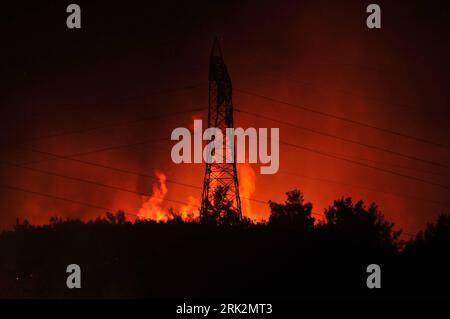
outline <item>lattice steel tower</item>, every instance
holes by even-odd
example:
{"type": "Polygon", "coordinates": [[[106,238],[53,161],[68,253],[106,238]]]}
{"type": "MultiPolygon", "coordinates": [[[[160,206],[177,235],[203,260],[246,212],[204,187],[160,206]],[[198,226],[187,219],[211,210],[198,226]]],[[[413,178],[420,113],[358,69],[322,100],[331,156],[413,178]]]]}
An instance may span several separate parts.
{"type": "MultiPolygon", "coordinates": [[[[233,115],[232,92],[232,83],[222,56],[218,38],[215,37],[210,57],[209,74],[209,95],[208,118],[208,127],[220,128],[225,138],[226,128],[234,128],[233,115]]],[[[214,194],[217,187],[221,186],[228,189],[227,198],[225,198],[233,201],[233,205],[237,212],[240,218],[242,217],[236,165],[234,141],[225,140],[229,147],[226,147],[223,152],[225,159],[223,163],[206,163],[202,200],[201,215],[206,211],[208,203],[213,203],[214,194]]]]}

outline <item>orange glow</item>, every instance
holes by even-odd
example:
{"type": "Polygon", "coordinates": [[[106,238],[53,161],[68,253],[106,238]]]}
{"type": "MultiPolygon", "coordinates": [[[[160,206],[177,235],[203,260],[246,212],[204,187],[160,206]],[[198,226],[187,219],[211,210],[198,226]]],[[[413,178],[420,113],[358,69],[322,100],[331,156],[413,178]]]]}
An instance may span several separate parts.
{"type": "Polygon", "coordinates": [[[158,183],[153,184],[152,191],[152,195],[149,197],[143,197],[143,203],[139,211],[138,216],[142,218],[148,219],[152,219],[158,221],[167,221],[167,216],[161,207],[165,197],[168,191],[166,184],[166,175],[159,171],[160,170],[155,170],[155,174],[158,179],[158,183]]]}
{"type": "Polygon", "coordinates": [[[261,216],[258,214],[253,212],[251,206],[250,199],[256,189],[256,176],[254,170],[249,164],[243,164],[238,166],[239,190],[241,199],[241,203],[243,212],[243,215],[252,219],[261,219],[261,216]]]}
{"type": "Polygon", "coordinates": [[[180,209],[180,211],[182,219],[188,221],[188,220],[192,220],[199,217],[199,214],[200,200],[190,195],[188,197],[188,202],[186,205],[182,205],[180,209]]]}
{"type": "MultiPolygon", "coordinates": [[[[447,149],[387,133],[391,130],[450,145],[450,135],[445,124],[448,113],[448,95],[434,83],[448,83],[447,72],[442,72],[443,48],[428,41],[438,35],[427,28],[422,35],[427,44],[412,54],[408,45],[398,45],[401,34],[405,35],[404,44],[418,42],[417,36],[403,27],[390,35],[370,32],[360,23],[361,9],[359,5],[337,6],[324,12],[319,2],[292,1],[292,7],[280,6],[270,24],[263,22],[274,13],[271,5],[258,5],[259,15],[248,9],[236,18],[239,27],[228,29],[222,48],[232,82],[234,127],[280,128],[280,171],[276,174],[260,174],[257,166],[238,165],[239,183],[243,214],[253,219],[269,219],[270,213],[269,200],[284,204],[287,192],[298,188],[312,205],[317,220],[335,199],[350,196],[355,201],[362,199],[368,205],[375,201],[388,219],[407,232],[415,233],[448,209],[449,190],[432,184],[449,185],[450,153],[447,149]],[[427,67],[417,67],[417,61],[423,61],[427,67]],[[386,129],[379,132],[370,126],[386,129]],[[445,166],[430,165],[432,161],[445,166]],[[358,125],[352,120],[370,125],[358,125]],[[401,158],[396,153],[409,154],[401,158]],[[416,180],[401,177],[414,176],[416,180]]],[[[27,81],[17,81],[17,87],[8,94],[7,113],[18,124],[4,127],[4,135],[18,141],[33,140],[31,149],[10,147],[6,142],[2,150],[5,161],[20,166],[3,165],[0,170],[2,184],[18,187],[32,192],[2,189],[0,204],[0,229],[13,227],[16,218],[26,219],[35,224],[46,224],[51,217],[94,219],[108,212],[124,211],[131,220],[136,213],[142,218],[168,220],[168,208],[172,207],[185,219],[190,213],[199,214],[193,203],[201,203],[205,164],[175,164],[171,159],[170,133],[177,127],[186,127],[194,134],[194,121],[203,119],[203,129],[207,128],[209,57],[211,38],[206,27],[202,38],[180,37],[159,47],[160,41],[130,41],[129,55],[108,56],[108,52],[125,50],[120,41],[106,51],[99,46],[96,53],[78,48],[80,59],[91,62],[93,55],[108,57],[103,63],[79,64],[79,73],[87,76],[72,76],[72,53],[47,65],[51,69],[43,74],[37,62],[26,67],[27,81]],[[152,181],[142,176],[153,172],[156,167],[168,176],[152,181]],[[161,54],[167,52],[177,52],[177,63],[161,54]],[[156,143],[144,143],[154,137],[168,138],[156,143]],[[110,67],[118,63],[115,76],[110,76],[110,67]],[[43,115],[23,116],[29,109],[43,115]],[[83,94],[74,94],[66,88],[74,88],[83,94]],[[27,67],[39,68],[36,73],[27,67]],[[158,53],[150,57],[146,52],[158,53]],[[35,192],[51,195],[39,196],[35,192]]],[[[210,24],[210,16],[204,15],[200,23],[210,24]]],[[[138,32],[131,35],[137,39],[142,35],[138,32]]],[[[14,66],[12,73],[21,75],[14,66]]],[[[213,179],[211,188],[218,186],[213,179]]]]}

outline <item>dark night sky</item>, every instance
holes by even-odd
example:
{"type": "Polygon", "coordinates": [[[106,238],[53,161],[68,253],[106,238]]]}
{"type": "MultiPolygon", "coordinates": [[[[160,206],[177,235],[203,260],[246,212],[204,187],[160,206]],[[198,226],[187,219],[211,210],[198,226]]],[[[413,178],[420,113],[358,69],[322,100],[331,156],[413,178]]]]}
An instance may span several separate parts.
{"type": "MultiPolygon", "coordinates": [[[[442,185],[437,186],[281,145],[281,172],[273,176],[256,175],[255,188],[250,197],[260,200],[282,200],[285,192],[297,187],[304,191],[306,200],[311,201],[317,214],[342,195],[376,202],[387,216],[409,232],[417,231],[450,206],[450,168],[449,91],[450,64],[449,11],[442,1],[374,1],[382,7],[382,30],[368,30],[365,25],[365,8],[371,1],[211,1],[130,1],[118,4],[107,1],[77,1],[82,11],[82,30],[68,30],[65,25],[67,1],[43,1],[3,6],[2,49],[4,56],[1,60],[4,79],[1,101],[2,123],[1,127],[3,160],[13,164],[44,160],[48,155],[24,150],[31,148],[64,156],[116,145],[135,143],[153,138],[168,137],[174,127],[192,125],[192,119],[205,117],[206,111],[114,126],[108,124],[144,119],[156,115],[207,107],[208,57],[213,37],[220,34],[224,54],[235,88],[248,91],[446,145],[444,148],[328,118],[234,91],[234,107],[379,147],[442,164],[438,165],[408,159],[304,131],[242,113],[235,113],[236,126],[280,127],[281,140],[299,144],[442,185]],[[100,126],[105,128],[81,133],[77,131],[100,126]]],[[[142,199],[134,194],[99,187],[4,164],[0,171],[1,184],[72,199],[105,207],[118,208],[133,212],[139,209],[142,199]]],[[[201,165],[176,166],[170,162],[170,142],[95,153],[77,158],[151,175],[157,169],[165,173],[169,179],[201,186],[203,170],[201,165]]],[[[51,216],[91,217],[101,214],[100,210],[18,191],[2,188],[0,192],[0,227],[9,227],[17,216],[44,223],[51,216]]],[[[151,194],[154,180],[60,159],[28,165],[33,168],[96,181],[151,194]]],[[[185,200],[190,196],[199,198],[200,190],[168,183],[167,198],[185,200]]],[[[252,217],[267,217],[268,207],[251,203],[252,217]]],[[[165,201],[162,207],[178,206],[165,201]]]]}

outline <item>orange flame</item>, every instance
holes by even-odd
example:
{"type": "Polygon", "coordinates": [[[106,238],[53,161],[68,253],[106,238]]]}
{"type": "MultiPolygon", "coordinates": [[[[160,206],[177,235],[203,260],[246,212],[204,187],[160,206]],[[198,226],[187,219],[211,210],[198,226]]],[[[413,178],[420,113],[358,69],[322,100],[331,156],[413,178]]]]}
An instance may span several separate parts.
{"type": "Polygon", "coordinates": [[[198,217],[199,215],[199,211],[200,203],[199,199],[196,198],[192,196],[188,196],[188,202],[186,205],[182,205],[180,210],[182,219],[186,221],[192,220],[198,217]]]}
{"type": "Polygon", "coordinates": [[[163,211],[161,206],[168,191],[166,184],[166,175],[159,171],[160,170],[155,170],[155,174],[158,179],[158,183],[153,184],[152,191],[152,195],[148,197],[143,197],[143,202],[142,206],[139,211],[138,216],[143,218],[156,220],[157,221],[167,221],[167,215],[163,211]]]}
{"type": "Polygon", "coordinates": [[[252,219],[256,219],[260,217],[253,213],[251,207],[250,199],[254,192],[256,188],[255,184],[256,180],[256,176],[253,168],[248,164],[241,164],[238,169],[239,179],[239,189],[243,214],[244,215],[252,219]]]}

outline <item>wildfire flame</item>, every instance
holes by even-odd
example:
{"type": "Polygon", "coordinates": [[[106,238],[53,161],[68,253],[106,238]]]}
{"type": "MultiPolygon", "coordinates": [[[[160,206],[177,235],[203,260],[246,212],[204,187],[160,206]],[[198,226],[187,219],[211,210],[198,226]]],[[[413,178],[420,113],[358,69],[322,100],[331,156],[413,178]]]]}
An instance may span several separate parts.
{"type": "Polygon", "coordinates": [[[241,204],[244,215],[252,219],[256,219],[259,217],[252,212],[250,200],[251,197],[255,191],[256,187],[255,186],[256,177],[254,169],[248,164],[241,164],[238,169],[239,179],[239,189],[241,200],[241,204]]]}
{"type": "MultiPolygon", "coordinates": [[[[159,170],[155,170],[155,174],[158,179],[158,181],[153,184],[151,196],[142,196],[142,205],[137,215],[141,218],[154,220],[158,222],[162,221],[167,222],[169,217],[162,208],[168,189],[166,184],[167,178],[165,174],[159,170]]],[[[258,215],[253,213],[251,206],[250,199],[255,191],[256,174],[253,168],[247,164],[241,164],[238,170],[239,176],[239,189],[241,197],[242,210],[244,215],[252,219],[259,219],[258,215]]],[[[199,199],[192,196],[188,196],[186,205],[181,205],[179,212],[183,220],[188,221],[198,218],[199,214],[199,208],[201,204],[199,199]]]]}
{"type": "Polygon", "coordinates": [[[152,195],[148,197],[144,196],[142,206],[139,211],[138,216],[143,218],[156,220],[157,221],[167,221],[167,215],[163,211],[161,206],[168,191],[166,184],[166,175],[158,170],[155,170],[155,174],[158,179],[158,183],[153,184],[152,191],[152,195]]]}
{"type": "Polygon", "coordinates": [[[180,210],[181,216],[183,220],[192,220],[198,217],[199,215],[200,200],[192,196],[189,196],[187,205],[182,205],[180,210]]]}

